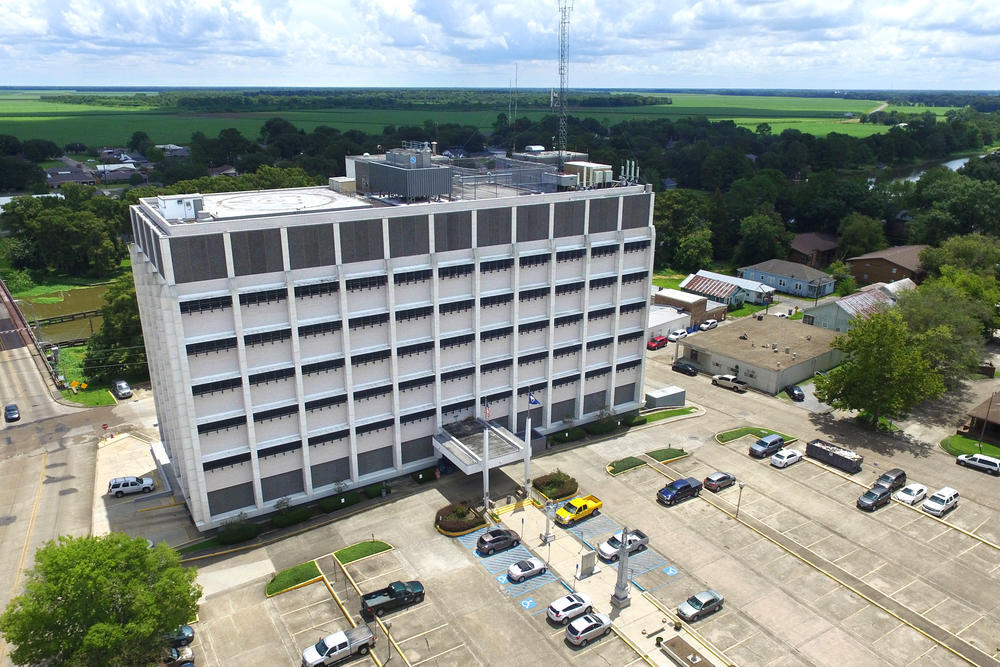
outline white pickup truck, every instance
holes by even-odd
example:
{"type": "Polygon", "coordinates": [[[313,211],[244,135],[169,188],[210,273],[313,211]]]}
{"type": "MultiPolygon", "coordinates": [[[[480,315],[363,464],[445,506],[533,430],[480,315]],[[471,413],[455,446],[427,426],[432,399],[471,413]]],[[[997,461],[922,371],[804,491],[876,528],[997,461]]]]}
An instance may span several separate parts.
{"type": "Polygon", "coordinates": [[[302,654],[302,667],[314,667],[330,665],[356,654],[366,655],[375,643],[375,638],[368,625],[363,625],[344,631],[339,631],[322,638],[315,644],[304,650],[302,654]]]}
{"type": "Polygon", "coordinates": [[[748,384],[733,375],[727,374],[721,375],[713,375],[711,384],[731,389],[736,392],[743,393],[748,390],[748,384]]]}
{"type": "MultiPolygon", "coordinates": [[[[599,546],[598,551],[600,556],[605,560],[610,561],[616,561],[619,557],[619,550],[622,543],[622,531],[620,530],[599,546]]],[[[626,545],[629,555],[647,546],[649,541],[648,536],[641,530],[635,529],[629,531],[626,545]]]]}

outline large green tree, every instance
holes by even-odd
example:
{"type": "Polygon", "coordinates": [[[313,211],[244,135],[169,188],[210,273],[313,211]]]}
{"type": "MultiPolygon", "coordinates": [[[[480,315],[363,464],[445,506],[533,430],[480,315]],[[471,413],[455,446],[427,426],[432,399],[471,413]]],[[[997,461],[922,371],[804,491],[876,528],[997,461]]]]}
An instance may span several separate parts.
{"type": "Polygon", "coordinates": [[[786,231],[785,227],[780,218],[777,214],[757,213],[746,217],[740,221],[740,238],[736,248],[736,259],[743,265],[752,265],[770,259],[783,259],[787,257],[792,234],[786,231]]]}
{"type": "Polygon", "coordinates": [[[986,276],[995,276],[1000,268],[1000,239],[975,233],[948,238],[938,247],[926,247],[920,254],[921,267],[931,276],[939,276],[943,266],[950,266],[986,276]]]}
{"type": "Polygon", "coordinates": [[[109,287],[104,296],[106,303],[101,309],[102,319],[101,328],[89,339],[84,364],[84,371],[89,382],[107,381],[119,376],[137,379],[148,377],[148,370],[141,324],[132,273],[120,275],[109,287]]]}
{"type": "Polygon", "coordinates": [[[164,632],[188,622],[195,616],[202,588],[195,583],[196,570],[181,566],[178,553],[164,543],[148,548],[146,539],[114,533],[104,536],[62,537],[43,546],[35,553],[35,566],[28,574],[24,593],[11,600],[0,619],[0,630],[13,648],[9,656],[15,664],[80,665],[104,665],[110,667],[131,667],[155,663],[165,650],[164,632]]]}
{"type": "MultiPolygon", "coordinates": [[[[941,376],[934,368],[922,346],[916,343],[899,311],[894,310],[875,313],[866,318],[856,318],[848,332],[834,339],[833,347],[845,354],[844,361],[827,375],[816,378],[816,394],[818,399],[838,409],[863,411],[876,426],[881,417],[892,418],[901,417],[923,400],[940,395],[945,389],[941,376]]],[[[946,331],[930,329],[922,336],[947,335],[946,331]]]]}
{"type": "Polygon", "coordinates": [[[888,247],[882,222],[872,217],[857,213],[852,213],[843,219],[838,228],[838,249],[842,256],[847,258],[859,256],[874,251],[888,247]]]}

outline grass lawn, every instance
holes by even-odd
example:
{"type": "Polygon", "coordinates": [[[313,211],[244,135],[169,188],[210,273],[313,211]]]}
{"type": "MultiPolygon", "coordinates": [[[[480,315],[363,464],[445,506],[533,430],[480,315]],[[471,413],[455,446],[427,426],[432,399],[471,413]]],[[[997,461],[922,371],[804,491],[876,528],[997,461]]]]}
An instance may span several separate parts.
{"type": "Polygon", "coordinates": [[[667,289],[679,289],[680,284],[686,276],[685,275],[663,274],[659,274],[652,279],[652,282],[655,286],[667,289]]]}
{"type": "Polygon", "coordinates": [[[760,311],[765,310],[766,306],[762,305],[748,304],[744,304],[741,308],[727,312],[727,318],[738,318],[754,314],[760,311]]]}
{"type": "Polygon", "coordinates": [[[652,458],[660,462],[667,460],[675,459],[687,455],[686,451],[682,449],[670,448],[665,448],[647,452],[645,453],[652,458]]]}
{"type": "Polygon", "coordinates": [[[269,597],[286,590],[298,584],[300,584],[320,576],[320,572],[315,562],[310,561],[295,566],[277,573],[273,579],[266,585],[266,592],[269,597]]]}
{"type": "Polygon", "coordinates": [[[647,423],[678,416],[694,413],[697,409],[694,407],[685,407],[683,408],[677,408],[644,415],[646,417],[647,423]]]}
{"type": "MultiPolygon", "coordinates": [[[[956,456],[960,454],[976,454],[980,453],[980,447],[978,438],[971,438],[957,434],[948,437],[941,441],[940,445],[946,451],[951,454],[956,456]]],[[[1000,458],[1000,447],[984,442],[981,445],[982,453],[991,456],[1000,458]]]]}
{"type": "Polygon", "coordinates": [[[629,456],[613,462],[609,464],[611,474],[616,474],[644,465],[644,461],[636,457],[629,456]]]}
{"type": "Polygon", "coordinates": [[[372,540],[359,543],[337,551],[334,555],[342,564],[347,564],[365,557],[385,551],[392,548],[389,544],[376,540],[372,540]]]}
{"type": "MultiPolygon", "coordinates": [[[[82,382],[86,380],[83,368],[83,363],[87,348],[82,346],[60,348],[59,357],[59,371],[66,379],[67,383],[74,381],[82,382]]],[[[78,389],[78,393],[74,394],[68,389],[61,392],[63,396],[69,400],[89,406],[95,406],[114,405],[116,402],[108,387],[102,384],[94,384],[85,389],[78,389]]]]}
{"type": "Polygon", "coordinates": [[[753,435],[759,438],[772,434],[776,434],[781,435],[787,444],[795,440],[793,437],[773,430],[756,427],[743,427],[718,434],[717,438],[721,443],[726,443],[748,435],[753,435]]]}
{"type": "Polygon", "coordinates": [[[212,537],[202,541],[200,541],[177,550],[181,555],[188,554],[210,548],[214,548],[220,546],[217,537],[212,537]]]}

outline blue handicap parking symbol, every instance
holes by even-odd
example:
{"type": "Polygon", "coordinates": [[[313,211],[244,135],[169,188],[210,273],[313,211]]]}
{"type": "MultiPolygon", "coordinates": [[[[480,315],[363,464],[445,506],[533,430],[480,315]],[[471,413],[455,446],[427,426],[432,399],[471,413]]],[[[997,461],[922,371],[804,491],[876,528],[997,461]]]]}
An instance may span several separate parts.
{"type": "Polygon", "coordinates": [[[674,576],[679,572],[676,568],[672,566],[667,566],[663,571],[669,576],[674,576]]]}
{"type": "Polygon", "coordinates": [[[529,610],[538,605],[534,600],[530,598],[526,598],[520,602],[521,605],[524,609],[529,610]]]}
{"type": "Polygon", "coordinates": [[[507,577],[506,573],[498,576],[497,575],[496,579],[500,584],[504,584],[508,583],[507,577]]]}

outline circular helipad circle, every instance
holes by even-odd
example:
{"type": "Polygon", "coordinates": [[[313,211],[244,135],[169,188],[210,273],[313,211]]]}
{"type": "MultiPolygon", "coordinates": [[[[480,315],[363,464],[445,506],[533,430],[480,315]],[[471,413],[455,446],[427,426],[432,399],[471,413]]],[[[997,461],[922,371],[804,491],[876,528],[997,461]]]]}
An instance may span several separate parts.
{"type": "Polygon", "coordinates": [[[334,204],[335,196],[332,192],[328,195],[316,192],[300,193],[286,192],[288,193],[251,193],[239,194],[219,199],[216,205],[221,212],[227,211],[233,213],[252,213],[305,210],[328,207],[334,204]]]}

